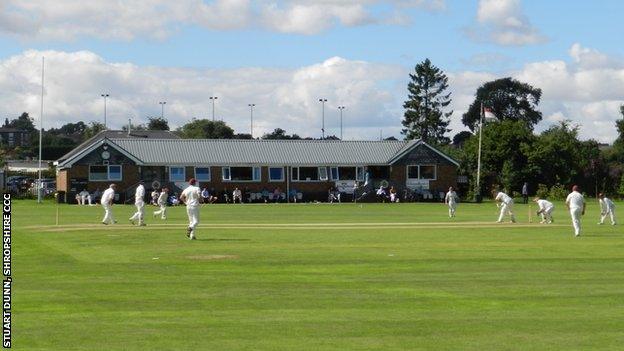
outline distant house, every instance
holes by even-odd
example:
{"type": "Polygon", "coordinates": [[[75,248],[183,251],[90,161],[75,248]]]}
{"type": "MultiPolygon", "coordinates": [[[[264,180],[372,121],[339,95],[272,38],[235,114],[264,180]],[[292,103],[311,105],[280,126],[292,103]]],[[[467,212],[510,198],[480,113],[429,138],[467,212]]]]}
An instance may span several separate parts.
{"type": "Polygon", "coordinates": [[[9,122],[7,117],[4,124],[0,129],[0,143],[5,146],[11,148],[24,146],[30,143],[30,134],[28,131],[9,127],[9,122]]]}
{"type": "Polygon", "coordinates": [[[354,181],[362,183],[368,178],[370,185],[389,184],[399,189],[410,188],[428,189],[438,192],[456,184],[458,163],[443,153],[420,140],[404,141],[255,140],[218,139],[179,139],[172,134],[160,135],[128,136],[120,132],[107,131],[96,136],[55,162],[57,169],[57,189],[71,193],[85,189],[92,191],[98,188],[102,190],[113,182],[118,184],[121,197],[130,197],[139,180],[145,180],[148,188],[167,185],[175,190],[183,188],[190,177],[196,178],[201,186],[220,193],[225,191],[230,192],[236,187],[252,192],[271,191],[278,187],[287,194],[294,189],[303,194],[305,199],[326,199],[329,187],[353,188],[354,181]]]}

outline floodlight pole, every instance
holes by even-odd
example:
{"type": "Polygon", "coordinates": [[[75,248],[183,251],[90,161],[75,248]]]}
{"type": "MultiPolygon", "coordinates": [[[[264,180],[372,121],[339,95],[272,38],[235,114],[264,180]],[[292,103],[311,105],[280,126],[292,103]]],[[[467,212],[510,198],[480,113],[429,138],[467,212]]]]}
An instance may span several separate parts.
{"type": "Polygon", "coordinates": [[[327,99],[325,98],[320,98],[319,101],[322,105],[322,138],[324,141],[325,137],[325,119],[324,110],[325,102],[327,102],[327,99]]]}
{"type": "Polygon", "coordinates": [[[212,104],[212,120],[214,123],[215,119],[215,103],[218,98],[217,96],[210,96],[209,99],[211,100],[212,104]]]}
{"type": "Polygon", "coordinates": [[[255,106],[255,104],[248,104],[248,105],[250,108],[250,133],[252,140],[253,138],[253,110],[255,106]]]}
{"type": "Polygon", "coordinates": [[[41,178],[42,176],[41,172],[42,162],[42,134],[43,130],[42,126],[44,102],[44,67],[45,59],[46,58],[42,57],[42,66],[41,89],[41,104],[40,108],[39,133],[39,139],[38,170],[37,202],[42,204],[42,182],[41,178]]]}
{"type": "Polygon", "coordinates": [[[107,99],[110,95],[106,93],[105,94],[101,94],[101,95],[104,99],[104,128],[106,131],[107,127],[107,99]]]}
{"type": "Polygon", "coordinates": [[[166,101],[162,101],[158,103],[161,105],[161,119],[164,119],[164,107],[167,102],[166,101]]]}
{"type": "Polygon", "coordinates": [[[484,113],[483,103],[481,103],[480,108],[479,134],[478,153],[477,175],[476,179],[475,200],[477,202],[481,202],[482,199],[481,194],[480,184],[481,164],[482,142],[483,117],[484,113]]]}
{"type": "Polygon", "coordinates": [[[343,111],[345,108],[345,106],[338,106],[338,108],[340,111],[340,139],[343,140],[343,111]]]}

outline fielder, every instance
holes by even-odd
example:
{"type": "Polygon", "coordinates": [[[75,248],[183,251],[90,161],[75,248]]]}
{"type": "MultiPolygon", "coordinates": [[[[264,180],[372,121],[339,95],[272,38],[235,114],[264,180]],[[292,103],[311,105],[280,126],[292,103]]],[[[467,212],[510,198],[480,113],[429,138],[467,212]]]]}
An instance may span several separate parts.
{"type": "Polygon", "coordinates": [[[569,209],[576,237],[580,236],[581,228],[581,221],[580,223],[581,216],[585,214],[586,204],[584,200],[583,195],[578,192],[578,186],[574,185],[572,188],[572,192],[567,196],[566,201],[566,207],[569,209]]]}
{"type": "Polygon", "coordinates": [[[603,193],[599,193],[599,202],[601,210],[601,218],[599,223],[597,223],[601,225],[604,224],[604,221],[608,214],[610,217],[611,223],[612,225],[616,225],[615,213],[615,205],[612,200],[608,199],[610,198],[605,197],[603,193]]]}
{"type": "Polygon", "coordinates": [[[554,222],[554,220],[552,216],[552,213],[554,209],[554,205],[552,202],[542,199],[538,198],[540,197],[535,197],[533,201],[537,203],[538,208],[537,213],[539,215],[541,214],[542,219],[540,223],[546,223],[550,224],[554,222]]]}
{"type": "Polygon", "coordinates": [[[153,212],[153,216],[156,217],[157,215],[161,215],[161,219],[165,220],[166,218],[167,205],[168,195],[168,188],[164,187],[166,188],[163,188],[159,195],[157,200],[157,204],[160,208],[160,210],[156,211],[153,212]]]}
{"type": "Polygon", "coordinates": [[[449,218],[455,217],[455,215],[457,204],[459,198],[453,188],[454,187],[449,187],[449,191],[446,193],[445,198],[445,204],[448,205],[449,209],[449,218]]]}
{"type": "Polygon", "coordinates": [[[144,220],[145,208],[144,195],[145,197],[145,188],[143,184],[143,180],[140,180],[135,192],[135,205],[137,209],[133,216],[128,219],[134,225],[137,220],[140,226],[145,226],[144,220]]]}
{"type": "Polygon", "coordinates": [[[115,195],[116,184],[111,184],[108,189],[103,192],[101,199],[101,204],[105,211],[105,215],[101,223],[105,225],[116,223],[113,216],[112,211],[112,206],[115,195]]]}
{"type": "Polygon", "coordinates": [[[505,215],[509,214],[511,222],[513,223],[517,222],[513,213],[513,208],[514,202],[512,198],[506,194],[502,192],[498,192],[495,198],[497,205],[500,209],[500,214],[497,223],[501,223],[505,215]]]}
{"type": "Polygon", "coordinates": [[[189,185],[181,194],[180,198],[186,205],[187,213],[189,220],[189,225],[187,229],[187,237],[192,240],[196,240],[195,233],[195,229],[199,223],[199,208],[201,195],[199,187],[195,186],[196,182],[195,178],[191,178],[189,181],[189,185]]]}

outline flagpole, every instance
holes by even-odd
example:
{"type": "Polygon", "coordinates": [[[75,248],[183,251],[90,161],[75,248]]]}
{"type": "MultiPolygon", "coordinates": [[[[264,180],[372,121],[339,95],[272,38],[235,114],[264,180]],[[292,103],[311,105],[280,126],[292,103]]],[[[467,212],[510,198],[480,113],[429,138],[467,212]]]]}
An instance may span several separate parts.
{"type": "Polygon", "coordinates": [[[480,110],[479,133],[478,156],[477,175],[476,179],[475,200],[477,203],[482,201],[480,185],[481,162],[482,142],[483,113],[484,114],[483,104],[481,101],[480,110]]]}
{"type": "Polygon", "coordinates": [[[42,65],[41,88],[41,104],[40,108],[39,131],[39,152],[38,159],[39,157],[38,166],[38,173],[37,202],[40,203],[42,202],[42,182],[41,178],[42,174],[41,170],[42,164],[42,130],[43,132],[42,124],[42,120],[44,104],[44,69],[45,57],[42,57],[42,65]]]}

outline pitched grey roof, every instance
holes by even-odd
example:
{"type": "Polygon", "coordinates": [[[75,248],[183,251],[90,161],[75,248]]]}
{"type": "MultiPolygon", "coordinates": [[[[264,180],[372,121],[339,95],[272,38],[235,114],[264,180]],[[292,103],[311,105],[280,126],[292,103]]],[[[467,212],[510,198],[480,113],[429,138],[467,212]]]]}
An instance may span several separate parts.
{"type": "Polygon", "coordinates": [[[132,131],[128,134],[126,131],[116,130],[105,130],[88,139],[72,150],[57,160],[56,163],[61,163],[77,155],[95,143],[106,138],[109,139],[113,138],[120,139],[132,138],[143,139],[157,138],[160,139],[180,139],[178,136],[170,131],[162,131],[158,130],[154,131],[132,131]]]}
{"type": "Polygon", "coordinates": [[[154,139],[118,139],[114,138],[110,141],[142,161],[144,165],[191,165],[195,164],[214,165],[258,164],[267,165],[387,165],[394,156],[420,143],[420,141],[362,141],[298,140],[243,140],[221,139],[180,139],[176,140],[154,139]]]}

